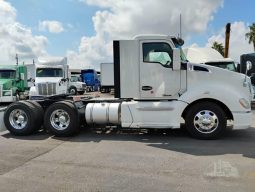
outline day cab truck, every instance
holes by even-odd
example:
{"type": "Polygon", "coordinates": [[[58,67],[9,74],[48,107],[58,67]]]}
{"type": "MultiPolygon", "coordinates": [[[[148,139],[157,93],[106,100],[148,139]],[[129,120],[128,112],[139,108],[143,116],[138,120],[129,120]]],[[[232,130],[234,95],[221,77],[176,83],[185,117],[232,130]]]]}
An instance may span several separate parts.
{"type": "Polygon", "coordinates": [[[76,94],[77,94],[79,90],[80,92],[84,93],[86,86],[84,83],[77,82],[77,83],[71,81],[71,74],[69,70],[69,66],[67,63],[67,58],[65,57],[43,57],[38,59],[38,63],[35,64],[35,73],[34,86],[31,87],[29,93],[29,98],[32,100],[44,99],[45,97],[57,95],[76,94]]]}
{"type": "Polygon", "coordinates": [[[233,121],[233,129],[244,129],[249,127],[251,123],[251,109],[250,102],[251,98],[250,83],[249,79],[243,74],[237,73],[212,66],[189,63],[183,54],[181,48],[182,42],[175,37],[164,35],[141,35],[129,40],[116,40],[113,42],[114,58],[114,76],[115,98],[85,98],[80,100],[76,97],[72,100],[62,98],[60,99],[49,97],[43,101],[36,102],[34,101],[16,102],[11,105],[5,110],[4,117],[4,122],[6,127],[12,134],[19,135],[28,135],[43,127],[51,133],[58,136],[68,136],[77,132],[82,127],[91,127],[100,125],[102,127],[106,125],[115,126],[121,129],[174,129],[179,128],[181,123],[185,121],[185,127],[191,136],[200,139],[214,139],[223,135],[227,127],[227,120],[233,121]]]}
{"type": "Polygon", "coordinates": [[[27,79],[27,70],[25,65],[0,65],[0,103],[7,103],[16,101],[20,99],[26,99],[28,96],[28,91],[29,91],[27,79]]]}
{"type": "Polygon", "coordinates": [[[235,63],[231,58],[225,58],[216,50],[212,48],[206,47],[192,47],[190,48],[185,48],[184,51],[185,55],[189,62],[196,63],[204,64],[213,66],[218,67],[232,71],[237,71],[235,63]]]}
{"type": "Polygon", "coordinates": [[[86,83],[82,82],[81,77],[78,75],[71,75],[71,77],[69,83],[69,93],[71,93],[73,95],[78,95],[76,94],[83,95],[85,93],[86,89],[86,83]]]}

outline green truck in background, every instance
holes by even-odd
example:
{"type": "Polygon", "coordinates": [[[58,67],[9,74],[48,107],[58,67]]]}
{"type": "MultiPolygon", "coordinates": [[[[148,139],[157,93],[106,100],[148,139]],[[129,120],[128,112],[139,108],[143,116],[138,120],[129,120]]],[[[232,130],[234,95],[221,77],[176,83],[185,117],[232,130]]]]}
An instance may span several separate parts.
{"type": "Polygon", "coordinates": [[[17,101],[18,100],[23,99],[27,99],[28,97],[29,90],[27,76],[27,69],[25,65],[0,65],[0,103],[17,101]]]}

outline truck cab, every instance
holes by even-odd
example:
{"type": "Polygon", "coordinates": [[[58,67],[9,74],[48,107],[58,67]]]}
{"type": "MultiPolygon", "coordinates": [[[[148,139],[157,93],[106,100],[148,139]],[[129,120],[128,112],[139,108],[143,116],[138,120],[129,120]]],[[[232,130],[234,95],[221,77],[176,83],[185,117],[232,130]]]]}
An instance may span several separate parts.
{"type": "Polygon", "coordinates": [[[85,93],[86,89],[86,83],[82,82],[82,80],[80,76],[78,75],[71,75],[70,81],[69,84],[69,93],[71,93],[73,95],[80,94],[78,95],[83,95],[85,93]]]}
{"type": "Polygon", "coordinates": [[[81,70],[81,77],[83,82],[86,83],[87,89],[87,91],[98,91],[100,87],[100,82],[99,77],[96,70],[92,69],[83,69],[85,70],[81,70]]]}
{"type": "Polygon", "coordinates": [[[27,71],[25,66],[23,65],[1,65],[0,68],[0,102],[11,102],[15,101],[21,97],[25,99],[28,95],[27,80],[27,71]]]}
{"type": "Polygon", "coordinates": [[[35,64],[35,75],[34,86],[30,88],[30,90],[29,95],[31,99],[36,99],[43,98],[48,96],[66,94],[68,93],[68,84],[69,79],[68,72],[67,58],[57,57],[51,57],[49,58],[39,58],[38,60],[38,64],[35,64]]]}

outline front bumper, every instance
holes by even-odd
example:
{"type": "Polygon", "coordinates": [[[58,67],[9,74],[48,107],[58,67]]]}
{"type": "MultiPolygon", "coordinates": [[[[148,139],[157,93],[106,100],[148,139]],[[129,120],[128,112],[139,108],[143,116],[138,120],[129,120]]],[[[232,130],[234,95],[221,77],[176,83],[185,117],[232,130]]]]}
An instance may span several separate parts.
{"type": "Polygon", "coordinates": [[[87,89],[84,87],[81,87],[77,88],[77,91],[85,91],[87,89]]]}
{"type": "Polygon", "coordinates": [[[246,129],[250,127],[252,122],[252,113],[251,111],[249,112],[233,112],[234,124],[233,129],[246,129]]]}

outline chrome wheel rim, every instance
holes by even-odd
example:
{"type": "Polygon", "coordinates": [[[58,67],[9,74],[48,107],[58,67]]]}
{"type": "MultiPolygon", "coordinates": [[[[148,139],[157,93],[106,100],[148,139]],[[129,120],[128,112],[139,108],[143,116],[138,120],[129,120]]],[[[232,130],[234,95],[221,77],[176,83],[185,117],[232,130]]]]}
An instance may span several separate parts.
{"type": "Polygon", "coordinates": [[[56,109],[58,110],[53,111],[50,117],[50,122],[53,127],[58,130],[64,130],[69,126],[70,122],[70,118],[69,114],[65,111],[61,109],[56,109]]]}
{"type": "Polygon", "coordinates": [[[197,131],[201,132],[199,133],[208,134],[214,132],[218,127],[219,121],[217,115],[213,112],[208,110],[204,110],[197,113],[194,118],[194,125],[197,131]]]}
{"type": "Polygon", "coordinates": [[[27,115],[23,110],[19,109],[15,109],[10,113],[9,117],[9,121],[11,125],[14,129],[20,130],[26,127],[26,126],[28,122],[28,117],[27,115]]]}

